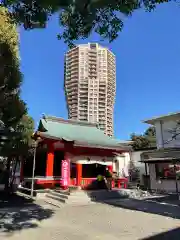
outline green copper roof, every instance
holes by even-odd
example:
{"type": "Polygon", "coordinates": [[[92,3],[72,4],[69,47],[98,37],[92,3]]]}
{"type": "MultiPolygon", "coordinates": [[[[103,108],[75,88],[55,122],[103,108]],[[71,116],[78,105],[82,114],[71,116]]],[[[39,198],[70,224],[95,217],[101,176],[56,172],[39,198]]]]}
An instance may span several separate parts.
{"type": "Polygon", "coordinates": [[[131,148],[125,144],[121,143],[117,140],[104,134],[100,129],[98,129],[96,125],[87,122],[70,120],[65,120],[61,118],[51,117],[45,117],[41,119],[39,124],[38,131],[45,137],[58,139],[62,139],[68,141],[74,141],[75,144],[80,144],[94,146],[98,146],[110,148],[118,148],[118,149],[122,148],[123,150],[131,148]]]}

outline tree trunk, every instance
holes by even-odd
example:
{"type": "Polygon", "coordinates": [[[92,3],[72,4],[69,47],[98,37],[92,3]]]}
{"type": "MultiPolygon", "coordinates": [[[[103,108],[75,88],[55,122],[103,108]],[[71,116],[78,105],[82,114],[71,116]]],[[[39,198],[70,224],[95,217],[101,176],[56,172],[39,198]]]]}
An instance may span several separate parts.
{"type": "Polygon", "coordinates": [[[5,187],[4,189],[8,194],[9,190],[9,184],[10,172],[11,158],[12,157],[8,157],[6,165],[5,176],[5,187]]]}
{"type": "Polygon", "coordinates": [[[15,164],[13,168],[12,176],[10,184],[10,189],[9,187],[11,193],[12,191],[13,193],[13,182],[14,184],[16,170],[18,161],[19,160],[17,156],[15,159],[15,164]]]}

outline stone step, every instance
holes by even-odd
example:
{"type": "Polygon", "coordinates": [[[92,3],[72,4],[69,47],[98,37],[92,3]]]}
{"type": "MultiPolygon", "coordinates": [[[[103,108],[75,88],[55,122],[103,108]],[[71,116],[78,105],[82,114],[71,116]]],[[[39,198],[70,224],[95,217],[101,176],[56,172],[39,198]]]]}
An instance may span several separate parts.
{"type": "Polygon", "coordinates": [[[46,198],[45,202],[50,204],[56,206],[60,207],[65,204],[66,206],[66,204],[71,205],[85,205],[90,204],[92,203],[91,199],[71,199],[73,198],[67,199],[63,199],[52,196],[47,196],[47,200],[46,198]]]}
{"type": "Polygon", "coordinates": [[[75,191],[71,193],[60,191],[50,190],[49,193],[50,194],[58,196],[62,196],[63,198],[67,198],[71,196],[75,196],[74,197],[76,196],[79,197],[88,196],[87,192],[85,191],[79,190],[81,191],[75,191]]]}
{"type": "Polygon", "coordinates": [[[67,197],[72,196],[87,196],[87,192],[85,191],[80,190],[82,191],[76,191],[69,193],[61,191],[58,191],[50,190],[49,193],[54,193],[58,195],[62,195],[67,197]]]}
{"type": "Polygon", "coordinates": [[[59,194],[57,194],[55,195],[51,193],[48,193],[46,196],[46,197],[61,201],[62,202],[67,202],[71,200],[74,201],[88,201],[92,199],[86,195],[80,196],[71,196],[71,194],[68,198],[67,196],[62,196],[62,194],[57,195],[59,194]]]}
{"type": "Polygon", "coordinates": [[[54,190],[50,190],[50,192],[53,192],[63,194],[69,196],[70,194],[71,193],[67,190],[56,189],[54,190]]]}
{"type": "Polygon", "coordinates": [[[68,199],[69,196],[71,196],[60,192],[55,191],[51,191],[46,195],[52,195],[56,197],[60,197],[66,199],[68,199]]]}
{"type": "Polygon", "coordinates": [[[107,200],[116,199],[120,199],[124,198],[123,194],[121,193],[124,191],[120,190],[114,190],[110,191],[104,190],[98,190],[90,191],[76,190],[71,192],[63,190],[57,189],[59,190],[50,190],[46,195],[46,202],[50,204],[55,206],[60,207],[63,205],[85,205],[97,202],[102,202],[107,200]]]}
{"type": "Polygon", "coordinates": [[[91,202],[91,198],[83,191],[79,191],[71,193],[70,195],[65,192],[65,194],[61,191],[56,191],[52,190],[47,194],[46,195],[47,200],[58,201],[62,203],[71,204],[78,204],[78,203],[82,204],[82,203],[86,204],[91,202]]]}
{"type": "Polygon", "coordinates": [[[58,202],[65,203],[66,203],[66,201],[67,199],[56,196],[49,194],[48,195],[47,193],[46,198],[50,200],[54,200],[58,202]]]}
{"type": "Polygon", "coordinates": [[[78,190],[71,192],[60,190],[50,190],[50,193],[61,194],[65,196],[82,196],[87,195],[86,191],[80,190],[78,190]]]}

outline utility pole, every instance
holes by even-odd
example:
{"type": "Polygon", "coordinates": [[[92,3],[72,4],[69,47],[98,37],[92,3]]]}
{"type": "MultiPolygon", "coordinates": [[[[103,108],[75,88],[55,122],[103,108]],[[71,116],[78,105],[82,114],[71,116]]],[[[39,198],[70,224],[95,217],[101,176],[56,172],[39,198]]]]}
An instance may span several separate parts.
{"type": "Polygon", "coordinates": [[[34,188],[34,184],[35,172],[36,158],[37,143],[37,141],[35,141],[34,144],[34,148],[33,163],[32,175],[31,188],[31,196],[33,199],[34,188]]]}

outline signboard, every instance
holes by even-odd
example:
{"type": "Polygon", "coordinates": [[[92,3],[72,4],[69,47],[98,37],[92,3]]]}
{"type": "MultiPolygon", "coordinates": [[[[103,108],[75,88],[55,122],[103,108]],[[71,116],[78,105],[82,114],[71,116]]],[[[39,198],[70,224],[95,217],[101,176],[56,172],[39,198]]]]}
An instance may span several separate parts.
{"type": "Polygon", "coordinates": [[[62,185],[63,187],[67,187],[69,186],[70,172],[70,162],[67,160],[62,160],[61,173],[62,181],[62,185]]]}

